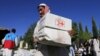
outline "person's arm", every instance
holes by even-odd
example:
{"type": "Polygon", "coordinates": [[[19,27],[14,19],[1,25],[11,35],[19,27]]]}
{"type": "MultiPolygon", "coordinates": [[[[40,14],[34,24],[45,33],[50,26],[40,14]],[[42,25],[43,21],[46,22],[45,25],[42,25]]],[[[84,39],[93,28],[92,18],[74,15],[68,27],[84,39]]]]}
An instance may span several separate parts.
{"type": "Polygon", "coordinates": [[[69,30],[67,31],[71,37],[72,36],[75,34],[73,30],[69,30]]]}
{"type": "Polygon", "coordinates": [[[67,28],[68,26],[67,32],[68,32],[70,36],[72,36],[74,31],[72,28],[72,20],[71,19],[67,19],[66,22],[67,28]]]}
{"type": "Polygon", "coordinates": [[[4,45],[5,40],[8,35],[6,34],[4,38],[2,40],[2,44],[4,45]]]}
{"type": "Polygon", "coordinates": [[[2,39],[2,45],[4,45],[5,39],[6,38],[2,39]]]}

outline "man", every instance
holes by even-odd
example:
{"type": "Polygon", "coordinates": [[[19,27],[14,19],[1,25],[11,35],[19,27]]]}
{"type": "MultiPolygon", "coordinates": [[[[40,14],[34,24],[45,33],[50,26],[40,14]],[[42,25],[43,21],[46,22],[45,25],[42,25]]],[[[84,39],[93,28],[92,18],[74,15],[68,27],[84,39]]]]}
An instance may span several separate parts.
{"type": "Polygon", "coordinates": [[[94,37],[92,41],[93,41],[93,47],[95,55],[96,56],[100,56],[100,52],[99,43],[100,43],[98,37],[99,39],[98,35],[97,37],[94,37]]]}
{"type": "MultiPolygon", "coordinates": [[[[33,33],[34,36],[33,37],[37,36],[36,33],[38,33],[39,28],[40,26],[39,27],[39,23],[43,18],[44,20],[44,17],[50,13],[50,12],[49,8],[46,4],[42,3],[37,7],[40,15],[40,20],[38,21],[34,31],[34,35],[33,33]]],[[[37,41],[37,39],[33,40],[36,41],[37,41]]]]}
{"type": "MultiPolygon", "coordinates": [[[[69,49],[68,51],[69,48],[61,47],[53,46],[41,44],[40,43],[37,45],[37,49],[40,51],[41,51],[44,56],[68,56],[69,49]]],[[[38,6],[38,10],[40,15],[40,19],[38,22],[34,31],[33,37],[35,44],[38,40],[38,39],[34,37],[38,37],[37,36],[36,32],[37,34],[39,30],[39,21],[42,21],[40,20],[44,19],[44,17],[50,13],[50,12],[49,8],[46,4],[42,3],[38,6]]],[[[39,40],[40,40],[40,39],[39,38],[39,40]]]]}
{"type": "Polygon", "coordinates": [[[3,49],[4,47],[3,56],[13,56],[13,50],[15,47],[16,45],[17,47],[17,36],[15,35],[16,31],[15,29],[12,29],[10,33],[6,34],[6,36],[4,38],[4,45],[3,49]]]}

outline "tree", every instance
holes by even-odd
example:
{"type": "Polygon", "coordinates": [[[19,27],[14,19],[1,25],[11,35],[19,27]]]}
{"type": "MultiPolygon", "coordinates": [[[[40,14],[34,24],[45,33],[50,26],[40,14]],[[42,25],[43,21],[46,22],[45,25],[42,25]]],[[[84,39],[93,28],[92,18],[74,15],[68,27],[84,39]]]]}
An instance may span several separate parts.
{"type": "Polygon", "coordinates": [[[34,29],[36,25],[37,24],[32,24],[29,28],[27,32],[26,32],[24,37],[24,41],[28,43],[29,47],[30,48],[34,48],[33,41],[33,35],[34,29]]]}
{"type": "Polygon", "coordinates": [[[72,37],[72,42],[76,43],[77,47],[79,47],[79,38],[78,34],[79,34],[78,24],[75,22],[72,23],[72,28],[74,33],[72,37]]]}
{"type": "Polygon", "coordinates": [[[90,31],[89,33],[88,29],[86,25],[85,30],[83,33],[83,35],[84,39],[83,37],[84,41],[85,41],[89,40],[91,36],[90,35],[90,31]]]}
{"type": "Polygon", "coordinates": [[[93,16],[92,18],[92,27],[93,37],[98,37],[98,32],[97,27],[93,16]]]}
{"type": "Polygon", "coordinates": [[[83,28],[81,22],[79,24],[79,32],[80,30],[82,34],[83,32],[83,28]]]}
{"type": "Polygon", "coordinates": [[[89,33],[87,26],[85,28],[85,32],[89,33]]]}
{"type": "Polygon", "coordinates": [[[79,36],[80,40],[83,40],[84,36],[83,38],[83,30],[81,22],[79,24],[79,36]]]}
{"type": "Polygon", "coordinates": [[[86,41],[90,38],[90,34],[86,25],[85,30],[84,32],[83,29],[81,22],[79,24],[79,36],[78,34],[80,41],[80,43],[84,43],[86,41]]]}
{"type": "Polygon", "coordinates": [[[100,37],[100,25],[99,27],[99,31],[98,29],[99,35],[100,37]]]}
{"type": "Polygon", "coordinates": [[[78,26],[76,22],[73,22],[72,25],[73,33],[74,33],[72,37],[72,41],[74,41],[78,39],[78,26]]]}

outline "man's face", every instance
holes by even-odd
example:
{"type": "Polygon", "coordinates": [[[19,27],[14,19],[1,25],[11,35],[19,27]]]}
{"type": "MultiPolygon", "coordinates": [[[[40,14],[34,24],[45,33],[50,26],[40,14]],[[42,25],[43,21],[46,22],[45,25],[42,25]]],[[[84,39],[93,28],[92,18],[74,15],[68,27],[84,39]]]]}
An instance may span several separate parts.
{"type": "Polygon", "coordinates": [[[43,17],[45,14],[45,7],[40,6],[38,9],[39,11],[40,17],[43,17]]]}

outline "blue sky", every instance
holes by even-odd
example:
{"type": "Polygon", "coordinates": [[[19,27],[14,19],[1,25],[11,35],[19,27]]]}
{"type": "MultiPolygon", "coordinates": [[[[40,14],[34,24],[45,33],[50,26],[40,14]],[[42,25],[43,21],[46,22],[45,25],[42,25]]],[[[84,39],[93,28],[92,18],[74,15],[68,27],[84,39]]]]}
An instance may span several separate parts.
{"type": "Polygon", "coordinates": [[[39,16],[38,14],[37,7],[40,3],[44,3],[48,4],[48,5],[50,8],[52,13],[65,17],[72,19],[72,21],[77,22],[82,22],[83,28],[84,26],[85,28],[86,24],[91,32],[92,23],[91,25],[91,19],[93,15],[94,17],[94,18],[98,27],[99,27],[100,23],[99,20],[100,22],[100,3],[99,3],[100,1],[98,0],[0,0],[0,27],[6,27],[11,29],[12,28],[16,28],[17,32],[17,35],[25,35],[23,34],[27,31],[31,24],[32,24],[36,22],[39,20],[39,16]]]}

